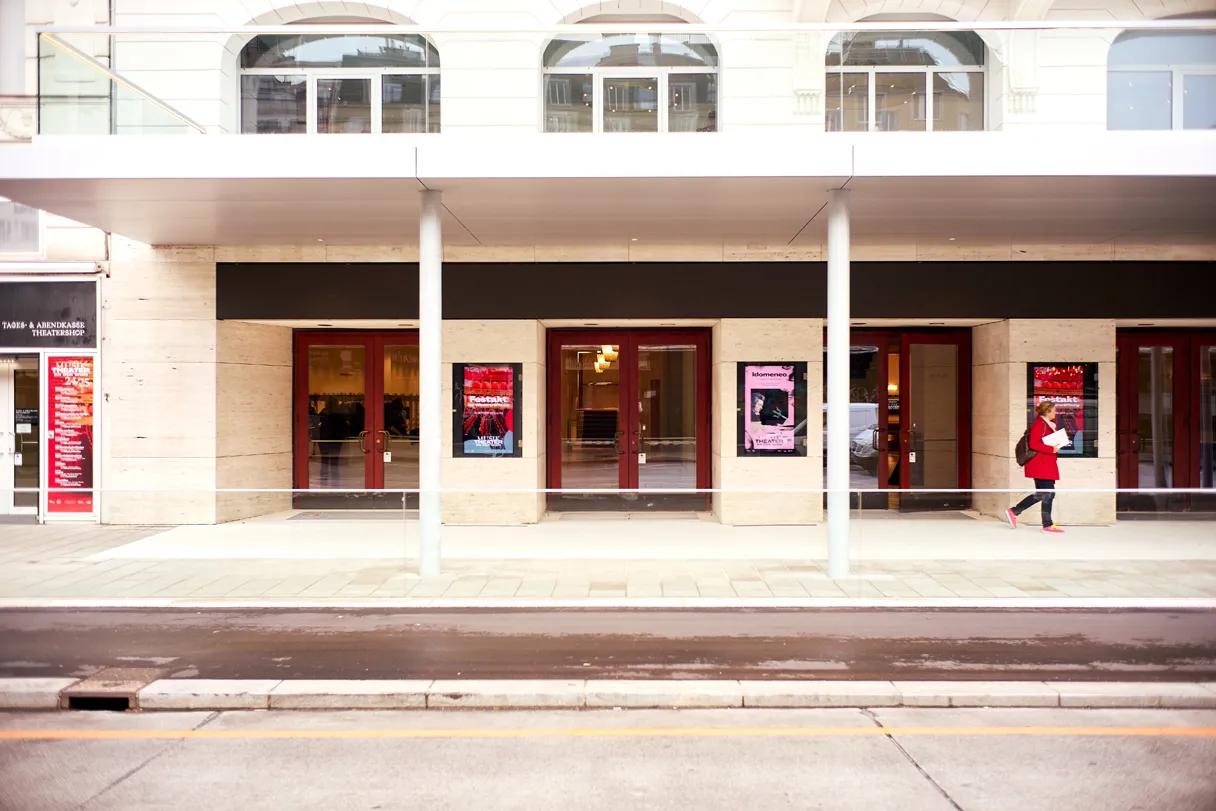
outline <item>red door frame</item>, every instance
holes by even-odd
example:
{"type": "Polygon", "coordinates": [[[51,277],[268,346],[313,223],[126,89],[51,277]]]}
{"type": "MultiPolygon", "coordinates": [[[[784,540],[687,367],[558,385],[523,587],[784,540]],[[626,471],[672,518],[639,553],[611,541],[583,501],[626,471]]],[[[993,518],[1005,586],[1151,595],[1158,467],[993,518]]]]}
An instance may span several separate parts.
{"type": "MultiPolygon", "coordinates": [[[[878,347],[878,425],[879,429],[876,433],[878,457],[877,481],[879,489],[888,489],[890,476],[889,455],[889,435],[890,431],[889,414],[890,395],[887,388],[889,377],[890,348],[892,339],[898,333],[865,330],[867,331],[850,331],[850,345],[872,345],[878,347]]],[[[826,385],[823,399],[826,404],[826,385]]],[[[901,421],[903,411],[901,398],[901,421]]],[[[900,398],[903,396],[901,387],[900,398]]]]}
{"type": "Polygon", "coordinates": [[[588,329],[548,330],[547,426],[548,488],[561,489],[561,350],[563,346],[581,344],[599,345],[610,344],[618,346],[621,369],[618,408],[624,419],[617,424],[623,436],[618,451],[621,458],[618,481],[620,489],[637,489],[639,485],[638,456],[640,452],[640,416],[636,408],[628,406],[637,402],[638,371],[637,354],[639,347],[656,343],[677,341],[694,345],[697,350],[696,404],[698,416],[696,488],[707,489],[711,486],[712,423],[711,379],[712,371],[711,346],[712,333],[710,329],[588,329]]]}
{"type": "Polygon", "coordinates": [[[1200,486],[1200,457],[1199,450],[1201,427],[1198,423],[1201,412],[1201,363],[1200,350],[1201,346],[1216,346],[1216,333],[1208,331],[1121,331],[1117,332],[1118,358],[1116,374],[1117,420],[1117,477],[1119,489],[1139,488],[1139,459],[1140,443],[1139,420],[1139,348],[1144,347],[1172,348],[1174,352],[1173,386],[1174,420],[1173,432],[1174,488],[1196,488],[1200,486]]]}
{"type": "Polygon", "coordinates": [[[972,376],[970,331],[937,333],[927,332],[901,332],[900,383],[901,421],[900,426],[900,489],[910,490],[911,470],[908,455],[911,451],[911,436],[910,427],[912,423],[910,347],[915,344],[955,345],[957,349],[958,377],[957,382],[957,432],[958,450],[956,486],[961,490],[970,487],[972,462],[971,455],[971,396],[972,376]]]}
{"type": "Polygon", "coordinates": [[[309,420],[308,407],[308,350],[313,346],[363,346],[365,354],[364,384],[365,392],[365,488],[371,491],[384,488],[384,470],[383,455],[386,439],[383,403],[383,359],[385,346],[418,345],[418,332],[406,330],[392,331],[350,331],[298,330],[294,333],[293,404],[293,487],[300,490],[308,489],[309,420]]]}

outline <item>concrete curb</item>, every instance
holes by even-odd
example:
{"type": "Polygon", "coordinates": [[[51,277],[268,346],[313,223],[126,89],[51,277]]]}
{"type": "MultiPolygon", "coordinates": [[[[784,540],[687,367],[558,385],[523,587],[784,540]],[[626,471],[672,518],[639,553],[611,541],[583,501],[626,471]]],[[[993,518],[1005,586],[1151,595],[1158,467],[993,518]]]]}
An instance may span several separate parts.
{"type": "MultiPolygon", "coordinates": [[[[137,706],[143,711],[433,709],[796,708],[964,708],[968,707],[1113,709],[1118,708],[1216,709],[1216,683],[1065,682],[785,681],[681,680],[246,680],[159,679],[139,689],[137,706]]],[[[76,679],[0,679],[0,710],[52,710],[60,707],[60,694],[80,681],[76,679]]]]}

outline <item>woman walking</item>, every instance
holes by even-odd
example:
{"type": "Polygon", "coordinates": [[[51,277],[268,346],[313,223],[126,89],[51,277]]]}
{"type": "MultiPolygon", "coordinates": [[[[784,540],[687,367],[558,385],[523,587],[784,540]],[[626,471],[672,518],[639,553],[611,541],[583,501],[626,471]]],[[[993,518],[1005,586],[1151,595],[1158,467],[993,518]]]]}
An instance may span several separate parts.
{"type": "Polygon", "coordinates": [[[1025,475],[1033,480],[1036,490],[1011,509],[1006,511],[1007,520],[1016,529],[1018,516],[1036,503],[1041,503],[1043,533],[1063,535],[1063,531],[1055,525],[1052,518],[1052,508],[1055,492],[1055,484],[1060,478],[1058,468],[1058,448],[1047,444],[1043,439],[1057,431],[1055,423],[1056,409],[1054,403],[1044,400],[1035,407],[1036,418],[1028,432],[1028,448],[1036,453],[1025,465],[1025,475]]]}

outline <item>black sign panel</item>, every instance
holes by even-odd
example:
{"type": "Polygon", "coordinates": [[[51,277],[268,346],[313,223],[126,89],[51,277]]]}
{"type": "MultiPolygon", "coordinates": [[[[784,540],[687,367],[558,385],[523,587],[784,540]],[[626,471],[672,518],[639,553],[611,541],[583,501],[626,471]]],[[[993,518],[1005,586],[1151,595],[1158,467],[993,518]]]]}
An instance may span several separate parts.
{"type": "Polygon", "coordinates": [[[0,282],[0,348],[95,348],[97,344],[97,283],[92,281],[80,282],[17,281],[13,282],[0,282]]]}

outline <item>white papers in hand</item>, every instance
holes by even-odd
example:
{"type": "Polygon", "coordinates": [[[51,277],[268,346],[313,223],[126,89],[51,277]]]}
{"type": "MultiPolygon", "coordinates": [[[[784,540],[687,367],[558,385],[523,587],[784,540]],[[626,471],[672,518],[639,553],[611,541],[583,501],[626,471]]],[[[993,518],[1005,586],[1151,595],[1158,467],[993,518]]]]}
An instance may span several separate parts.
{"type": "Polygon", "coordinates": [[[1043,442],[1050,447],[1057,448],[1062,448],[1072,443],[1069,438],[1065,429],[1061,428],[1053,433],[1043,437],[1043,442]]]}

